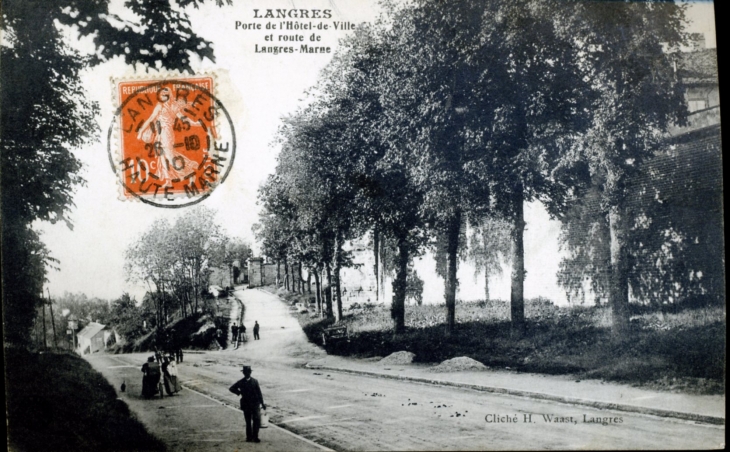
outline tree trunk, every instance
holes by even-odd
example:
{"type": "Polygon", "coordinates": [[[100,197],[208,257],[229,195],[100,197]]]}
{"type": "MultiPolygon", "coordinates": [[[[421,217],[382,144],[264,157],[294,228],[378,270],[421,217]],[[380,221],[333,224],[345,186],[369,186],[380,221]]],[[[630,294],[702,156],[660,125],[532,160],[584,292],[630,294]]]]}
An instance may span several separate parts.
{"type": "Polygon", "coordinates": [[[515,195],[513,199],[514,205],[514,226],[512,232],[512,264],[511,287],[511,319],[512,331],[518,335],[523,335],[525,327],[524,302],[524,281],[525,277],[524,260],[524,231],[525,227],[524,212],[524,196],[522,183],[521,182],[516,185],[515,195]]]}
{"type": "Polygon", "coordinates": [[[457,265],[459,241],[461,222],[461,210],[457,208],[455,213],[449,221],[447,232],[447,264],[445,286],[445,301],[447,309],[446,328],[446,335],[453,333],[455,326],[455,307],[457,284],[457,265]]]}
{"type": "Polygon", "coordinates": [[[308,294],[311,295],[312,293],[312,284],[311,286],[312,278],[312,273],[311,269],[308,269],[307,288],[308,294]]]}
{"type": "Polygon", "coordinates": [[[341,264],[342,242],[339,232],[336,237],[335,252],[334,273],[335,285],[336,307],[336,322],[341,321],[343,308],[342,309],[341,288],[340,274],[341,272],[341,264]]]}
{"type": "Polygon", "coordinates": [[[296,262],[293,262],[289,267],[289,272],[291,281],[290,284],[291,290],[292,292],[297,293],[298,291],[296,275],[295,269],[296,265],[296,262]]]}
{"type": "Polygon", "coordinates": [[[398,239],[398,263],[396,271],[396,276],[393,282],[393,289],[394,295],[391,310],[391,315],[394,321],[395,328],[394,331],[396,335],[405,331],[405,302],[407,282],[408,252],[408,247],[405,239],[398,239]]]}
{"type": "Polygon", "coordinates": [[[385,285],[386,267],[385,263],[387,258],[387,249],[385,241],[381,237],[380,244],[380,287],[382,298],[385,299],[385,285]]]}
{"type": "Polygon", "coordinates": [[[490,294],[489,277],[489,272],[487,268],[485,268],[485,301],[489,302],[490,298],[490,294]]]}
{"type": "Polygon", "coordinates": [[[627,229],[625,214],[620,206],[611,206],[608,216],[610,232],[610,262],[609,271],[610,275],[609,298],[612,315],[612,339],[619,342],[625,339],[629,331],[630,321],[628,290],[628,265],[626,239],[627,229]]]}
{"type": "Polygon", "coordinates": [[[290,267],[291,278],[292,292],[297,293],[298,293],[298,281],[296,275],[296,262],[293,262],[291,266],[290,267]]]}
{"type": "Polygon", "coordinates": [[[44,350],[47,349],[47,333],[46,329],[45,300],[44,302],[41,296],[42,306],[42,315],[43,329],[42,327],[43,333],[43,346],[44,350]]]}
{"type": "Polygon", "coordinates": [[[277,271],[276,282],[276,286],[277,290],[279,288],[281,283],[280,270],[280,260],[277,259],[277,271]]]}
{"type": "Polygon", "coordinates": [[[317,310],[318,314],[321,314],[321,305],[322,307],[321,292],[319,272],[318,270],[315,270],[314,274],[315,280],[315,290],[316,302],[317,310]]]}
{"type": "Polygon", "coordinates": [[[284,262],[285,275],[284,282],[284,288],[287,290],[289,290],[289,269],[288,262],[286,259],[284,262]]]}
{"type": "Polygon", "coordinates": [[[299,280],[300,295],[305,293],[304,285],[304,281],[302,273],[302,264],[300,261],[298,264],[298,272],[297,276],[299,280]]]}
{"type": "Polygon", "coordinates": [[[53,336],[54,348],[58,349],[58,345],[56,332],[54,315],[53,314],[52,303],[50,297],[50,292],[49,295],[48,299],[49,303],[49,308],[52,326],[53,336]]]}
{"type": "Polygon", "coordinates": [[[326,315],[329,318],[333,317],[332,300],[332,275],[330,265],[329,263],[325,263],[326,274],[327,280],[327,286],[325,290],[326,315]]]}
{"type": "Polygon", "coordinates": [[[197,278],[196,274],[195,269],[191,269],[191,271],[193,278],[193,289],[194,295],[195,311],[193,312],[197,313],[199,309],[199,296],[198,298],[199,292],[197,286],[197,278]]]}
{"type": "Polygon", "coordinates": [[[375,294],[376,302],[379,301],[379,291],[380,293],[379,284],[379,243],[380,239],[378,230],[374,228],[373,235],[374,264],[375,284],[375,294]]]}

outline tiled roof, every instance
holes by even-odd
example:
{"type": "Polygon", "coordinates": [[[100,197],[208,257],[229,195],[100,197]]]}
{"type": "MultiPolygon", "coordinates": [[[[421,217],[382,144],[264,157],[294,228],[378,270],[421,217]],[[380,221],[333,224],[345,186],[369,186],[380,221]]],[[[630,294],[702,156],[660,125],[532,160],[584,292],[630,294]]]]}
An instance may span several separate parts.
{"type": "Polygon", "coordinates": [[[689,84],[706,83],[718,84],[717,52],[715,48],[710,49],[704,49],[691,52],[682,53],[678,69],[679,75],[685,83],[689,84]]]}

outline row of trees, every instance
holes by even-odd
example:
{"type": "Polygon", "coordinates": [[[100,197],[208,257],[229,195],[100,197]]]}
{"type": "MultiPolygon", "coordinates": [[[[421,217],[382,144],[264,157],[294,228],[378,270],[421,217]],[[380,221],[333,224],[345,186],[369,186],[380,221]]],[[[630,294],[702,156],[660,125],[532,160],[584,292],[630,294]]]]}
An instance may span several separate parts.
{"type": "MultiPolygon", "coordinates": [[[[213,59],[212,44],[194,33],[184,7],[200,5],[204,0],[178,0],[124,3],[130,12],[125,19],[109,12],[109,1],[81,2],[66,0],[50,2],[43,0],[8,0],[3,2],[0,23],[2,34],[0,77],[0,130],[3,137],[0,141],[2,230],[3,263],[2,267],[4,335],[7,343],[26,345],[31,342],[31,327],[43,301],[41,294],[47,270],[57,264],[32,226],[35,221],[64,222],[70,227],[74,190],[85,183],[80,174],[82,163],[71,151],[98,139],[98,105],[87,99],[80,78],[81,71],[117,57],[122,57],[127,64],[150,68],[189,71],[192,56],[213,59]],[[90,55],[82,55],[68,44],[65,31],[70,30],[79,37],[90,37],[96,51],[90,55]]],[[[215,0],[221,6],[224,0],[215,0]]]]}
{"type": "Polygon", "coordinates": [[[208,294],[210,276],[215,268],[233,272],[235,263],[240,270],[252,254],[251,247],[244,240],[227,236],[216,222],[214,210],[201,206],[188,209],[172,224],[164,219],[156,221],[127,249],[125,257],[126,263],[125,267],[129,281],[145,282],[149,288],[147,296],[153,304],[156,315],[154,325],[159,326],[165,325],[170,319],[172,314],[179,311],[181,316],[186,317],[204,309],[204,296],[208,294]]]}
{"type": "Polygon", "coordinates": [[[671,123],[681,123],[686,115],[682,86],[672,67],[683,40],[684,8],[670,1],[619,2],[588,2],[573,0],[462,0],[446,3],[436,0],[416,0],[409,2],[384,2],[385,12],[374,25],[361,25],[340,47],[309,96],[309,103],[284,121],[278,136],[281,149],[277,169],[260,190],[263,211],[258,234],[267,255],[278,260],[295,260],[332,280],[338,319],[341,314],[339,269],[350,262],[342,247],[346,241],[372,232],[375,244],[384,240],[392,245],[396,256],[392,311],[396,333],[404,330],[404,310],[410,261],[429,246],[442,255],[448,335],[454,328],[458,262],[466,245],[464,224],[488,237],[470,251],[486,257],[503,248],[496,237],[508,230],[512,268],[511,319],[517,334],[524,330],[524,203],[539,199],[555,218],[566,219],[571,205],[588,194],[595,195],[608,229],[608,287],[615,337],[622,337],[629,325],[627,235],[633,221],[627,210],[628,185],[661,144],[671,123]]]}

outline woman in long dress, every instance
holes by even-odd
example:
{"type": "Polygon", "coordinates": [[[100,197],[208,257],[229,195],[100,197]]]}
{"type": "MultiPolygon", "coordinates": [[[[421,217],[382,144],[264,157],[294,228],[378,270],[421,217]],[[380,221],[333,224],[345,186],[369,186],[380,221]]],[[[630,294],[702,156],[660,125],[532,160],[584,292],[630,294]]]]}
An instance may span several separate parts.
{"type": "Polygon", "coordinates": [[[178,376],[178,370],[174,356],[174,355],[170,354],[169,359],[168,372],[170,376],[170,383],[172,392],[175,393],[180,392],[182,389],[178,376]]]}
{"type": "Polygon", "coordinates": [[[167,356],[163,356],[163,362],[162,367],[164,387],[166,392],[169,396],[173,396],[173,385],[171,380],[170,367],[170,361],[167,356]]]}
{"type": "Polygon", "coordinates": [[[149,357],[147,362],[142,366],[143,378],[142,395],[146,398],[152,398],[158,392],[158,388],[160,377],[160,367],[158,363],[156,363],[154,357],[149,357]]]}

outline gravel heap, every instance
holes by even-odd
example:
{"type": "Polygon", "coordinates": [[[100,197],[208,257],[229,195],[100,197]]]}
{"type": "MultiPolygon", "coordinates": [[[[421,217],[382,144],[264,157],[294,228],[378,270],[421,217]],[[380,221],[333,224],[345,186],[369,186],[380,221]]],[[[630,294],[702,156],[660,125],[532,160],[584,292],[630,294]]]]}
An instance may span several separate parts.
{"type": "Polygon", "coordinates": [[[487,370],[485,365],[469,357],[457,357],[444,361],[431,369],[436,372],[470,371],[487,370]]]}
{"type": "Polygon", "coordinates": [[[400,351],[391,354],[384,358],[379,361],[380,364],[393,365],[411,364],[416,354],[406,351],[400,351]]]}

